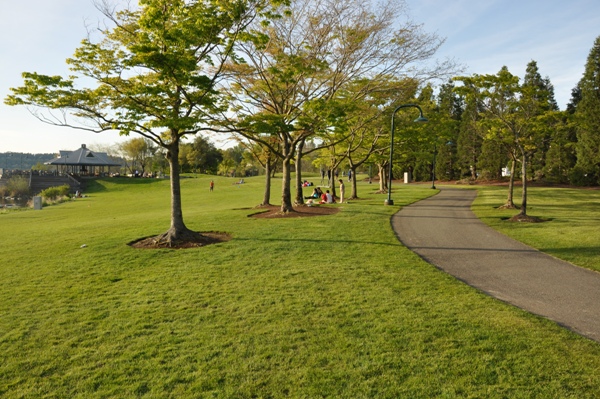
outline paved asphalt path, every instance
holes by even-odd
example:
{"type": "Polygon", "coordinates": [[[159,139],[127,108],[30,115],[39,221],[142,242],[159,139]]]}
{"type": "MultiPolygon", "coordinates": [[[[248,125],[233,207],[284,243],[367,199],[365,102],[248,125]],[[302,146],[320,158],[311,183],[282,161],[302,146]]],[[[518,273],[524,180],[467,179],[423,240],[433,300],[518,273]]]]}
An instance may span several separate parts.
{"type": "Polygon", "coordinates": [[[477,194],[476,190],[442,188],[439,194],[403,208],[392,217],[392,227],[401,242],[428,262],[472,286],[494,297],[535,314],[543,316],[569,329],[600,343],[600,273],[581,268],[542,253],[489,228],[472,213],[470,206],[477,194]]]}

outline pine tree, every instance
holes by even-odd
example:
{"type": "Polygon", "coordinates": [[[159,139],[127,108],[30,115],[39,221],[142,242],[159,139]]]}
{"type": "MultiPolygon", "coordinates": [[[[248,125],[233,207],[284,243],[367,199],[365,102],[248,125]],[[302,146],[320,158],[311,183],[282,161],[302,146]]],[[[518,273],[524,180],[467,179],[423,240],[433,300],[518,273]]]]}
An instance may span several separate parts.
{"type": "Polygon", "coordinates": [[[577,105],[575,113],[575,120],[577,124],[577,137],[578,141],[576,146],[577,160],[577,167],[579,174],[596,184],[600,184],[600,35],[596,40],[589,54],[582,79],[578,82],[578,87],[581,91],[581,99],[577,105]]]}
{"type": "Polygon", "coordinates": [[[522,87],[522,101],[525,107],[529,107],[528,111],[531,117],[531,125],[527,133],[529,137],[530,144],[527,148],[528,152],[530,176],[539,178],[543,176],[543,170],[545,165],[546,155],[550,147],[552,140],[552,136],[554,132],[551,113],[559,111],[554,95],[554,89],[548,77],[542,78],[535,60],[528,63],[522,87]]]}
{"type": "Polygon", "coordinates": [[[451,81],[446,84],[442,85],[439,92],[437,110],[441,117],[440,130],[440,134],[436,141],[437,145],[437,158],[435,174],[439,180],[454,180],[460,175],[460,171],[457,152],[457,147],[460,130],[460,122],[462,114],[464,111],[464,99],[454,92],[454,82],[451,81]]]}

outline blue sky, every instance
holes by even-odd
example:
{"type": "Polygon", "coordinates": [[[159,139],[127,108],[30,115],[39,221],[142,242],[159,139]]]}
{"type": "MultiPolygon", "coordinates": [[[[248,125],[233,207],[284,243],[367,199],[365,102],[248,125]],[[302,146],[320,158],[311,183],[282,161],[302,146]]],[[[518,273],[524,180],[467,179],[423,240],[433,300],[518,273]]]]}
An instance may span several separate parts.
{"type": "MultiPolygon", "coordinates": [[[[600,36],[600,0],[571,0],[567,2],[551,0],[407,0],[408,11],[413,20],[424,25],[424,29],[447,39],[437,54],[439,58],[452,57],[467,68],[464,74],[495,74],[505,64],[511,73],[523,77],[528,61],[536,60],[542,77],[549,77],[555,88],[555,95],[560,108],[564,109],[570,98],[571,90],[581,77],[587,57],[596,37],[600,36]]],[[[73,150],[86,143],[89,147],[110,145],[125,140],[116,133],[93,134],[71,129],[49,126],[37,120],[23,107],[8,107],[2,103],[10,88],[22,85],[21,72],[26,71],[64,75],[69,74],[65,62],[87,33],[87,27],[95,27],[102,18],[90,0],[28,0],[8,2],[0,14],[0,146],[0,152],[54,153],[60,150],[73,150]]]]}
{"type": "Polygon", "coordinates": [[[555,89],[555,96],[560,108],[564,110],[571,97],[571,91],[582,76],[587,58],[595,40],[600,34],[600,0],[572,0],[568,1],[546,0],[447,0],[407,0],[413,21],[424,24],[424,29],[447,39],[438,53],[439,57],[453,57],[466,66],[465,74],[495,74],[505,65],[512,74],[523,77],[527,63],[536,60],[541,76],[549,78],[555,89]]]}

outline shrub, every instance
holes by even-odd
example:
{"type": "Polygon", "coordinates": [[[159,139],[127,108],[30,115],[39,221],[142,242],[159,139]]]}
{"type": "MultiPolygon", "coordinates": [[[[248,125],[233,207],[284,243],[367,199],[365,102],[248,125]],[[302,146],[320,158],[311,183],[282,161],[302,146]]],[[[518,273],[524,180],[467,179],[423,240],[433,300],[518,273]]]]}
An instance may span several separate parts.
{"type": "Polygon", "coordinates": [[[570,183],[576,186],[593,186],[597,184],[597,179],[595,174],[587,172],[583,168],[575,166],[570,172],[569,175],[569,179],[570,183]]]}
{"type": "Polygon", "coordinates": [[[68,196],[68,195],[70,191],[70,186],[68,185],[64,185],[60,186],[57,186],[48,188],[42,191],[41,190],[40,196],[41,196],[46,199],[54,201],[55,200],[60,197],[68,196]]]}
{"type": "Polygon", "coordinates": [[[12,196],[18,197],[30,194],[29,193],[29,181],[26,177],[20,176],[14,176],[9,179],[6,186],[7,190],[10,194],[12,196]]]}

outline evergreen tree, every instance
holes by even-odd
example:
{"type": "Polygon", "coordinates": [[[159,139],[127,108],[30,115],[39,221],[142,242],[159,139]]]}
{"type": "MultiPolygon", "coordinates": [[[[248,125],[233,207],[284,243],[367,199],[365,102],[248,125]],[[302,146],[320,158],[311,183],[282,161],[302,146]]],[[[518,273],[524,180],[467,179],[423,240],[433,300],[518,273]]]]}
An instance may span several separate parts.
{"type": "Polygon", "coordinates": [[[437,157],[435,175],[440,180],[454,180],[460,176],[460,171],[458,159],[458,139],[460,131],[460,127],[461,117],[464,110],[464,103],[463,98],[457,95],[454,90],[454,82],[451,81],[441,86],[438,98],[438,105],[437,110],[441,116],[441,122],[439,125],[439,134],[437,138],[437,157]]]}
{"type": "Polygon", "coordinates": [[[570,114],[574,114],[580,101],[581,101],[581,89],[578,83],[573,89],[572,89],[570,102],[567,105],[567,112],[570,114]]]}
{"type": "Polygon", "coordinates": [[[579,174],[591,180],[595,184],[600,183],[600,35],[596,40],[589,54],[582,79],[578,82],[578,87],[581,91],[581,99],[577,105],[575,113],[575,120],[577,123],[577,143],[576,147],[577,159],[577,167],[579,174]]]}
{"type": "Polygon", "coordinates": [[[480,172],[480,178],[484,180],[498,180],[502,178],[502,170],[509,162],[507,155],[507,149],[500,140],[493,138],[482,141],[481,152],[478,161],[478,169],[480,172]]]}
{"type": "Polygon", "coordinates": [[[479,117],[477,102],[474,98],[467,97],[465,103],[465,109],[461,116],[461,120],[460,125],[457,142],[458,147],[457,154],[461,177],[467,176],[472,180],[476,180],[478,176],[478,166],[482,148],[483,136],[481,129],[478,123],[479,117]]]}
{"type": "Polygon", "coordinates": [[[547,153],[550,147],[554,130],[552,128],[554,124],[551,112],[558,112],[558,107],[554,95],[554,89],[548,78],[541,78],[536,61],[531,60],[527,65],[526,72],[522,86],[522,92],[521,99],[523,106],[529,114],[531,118],[530,128],[526,132],[530,143],[527,147],[529,161],[530,175],[534,178],[542,178],[547,153]]]}

